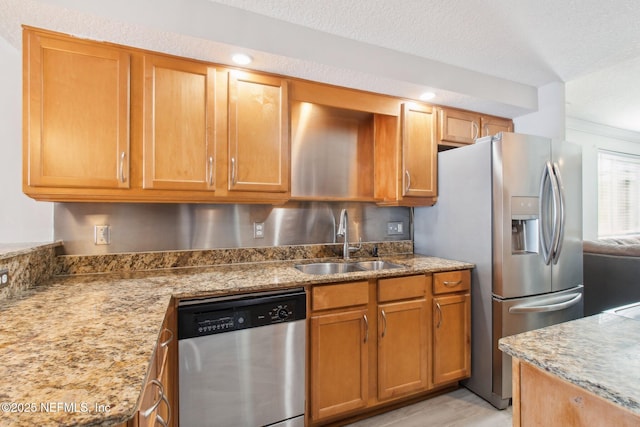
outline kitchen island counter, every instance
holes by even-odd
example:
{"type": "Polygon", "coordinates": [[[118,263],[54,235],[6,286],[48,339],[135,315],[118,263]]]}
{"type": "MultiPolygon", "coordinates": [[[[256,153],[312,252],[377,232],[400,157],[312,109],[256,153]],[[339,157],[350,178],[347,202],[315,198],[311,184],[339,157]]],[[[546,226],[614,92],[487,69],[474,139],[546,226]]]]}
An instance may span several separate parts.
{"type": "Polygon", "coordinates": [[[283,289],[315,284],[473,268],[472,264],[416,255],[386,256],[388,261],[404,265],[403,269],[358,272],[317,276],[305,274],[295,269],[293,262],[263,262],[125,273],[57,276],[0,303],[0,356],[3,362],[0,366],[0,394],[3,410],[0,425],[23,426],[41,425],[110,425],[126,422],[137,410],[165,313],[173,297],[182,299],[274,289],[283,289]]]}
{"type": "MultiPolygon", "coordinates": [[[[640,389],[638,385],[640,378],[640,321],[607,313],[604,313],[500,339],[498,347],[521,363],[530,365],[570,386],[573,391],[571,402],[564,402],[565,411],[574,411],[573,416],[579,416],[588,405],[582,398],[578,399],[577,390],[604,400],[606,405],[611,404],[632,416],[640,416],[640,389]],[[577,408],[568,408],[575,403],[577,408]]],[[[519,395],[516,372],[514,370],[514,426],[517,416],[519,395]]],[[[529,404],[528,397],[522,395],[522,405],[529,404]]],[[[553,390],[548,389],[550,395],[553,390]]]]}

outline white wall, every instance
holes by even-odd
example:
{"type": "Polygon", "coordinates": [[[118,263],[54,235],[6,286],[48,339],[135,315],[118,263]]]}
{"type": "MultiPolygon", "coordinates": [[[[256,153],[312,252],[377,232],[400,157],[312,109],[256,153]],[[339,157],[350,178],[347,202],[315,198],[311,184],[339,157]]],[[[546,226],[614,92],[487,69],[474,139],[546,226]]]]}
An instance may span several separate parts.
{"type": "Polygon", "coordinates": [[[631,132],[570,118],[567,122],[567,141],[582,145],[583,169],[583,239],[592,240],[597,238],[597,223],[598,215],[597,192],[597,149],[602,149],[624,153],[640,155],[640,133],[631,132]]]}
{"type": "Polygon", "coordinates": [[[556,140],[565,140],[565,87],[564,83],[558,82],[554,82],[538,88],[538,111],[529,114],[514,118],[514,128],[515,132],[546,137],[556,140]]]}
{"type": "Polygon", "coordinates": [[[22,64],[21,51],[7,42],[4,38],[0,37],[0,183],[0,243],[47,242],[53,240],[53,204],[44,202],[37,202],[25,196],[22,192],[22,85],[22,64]]]}

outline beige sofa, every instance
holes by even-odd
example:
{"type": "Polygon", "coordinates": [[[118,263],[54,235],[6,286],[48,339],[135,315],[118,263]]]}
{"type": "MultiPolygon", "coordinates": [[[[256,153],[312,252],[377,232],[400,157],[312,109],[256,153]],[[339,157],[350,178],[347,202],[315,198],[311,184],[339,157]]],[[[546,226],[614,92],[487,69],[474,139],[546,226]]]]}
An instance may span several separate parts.
{"type": "Polygon", "coordinates": [[[621,238],[610,238],[583,242],[584,272],[584,316],[595,314],[604,310],[640,301],[640,235],[621,238]]]}

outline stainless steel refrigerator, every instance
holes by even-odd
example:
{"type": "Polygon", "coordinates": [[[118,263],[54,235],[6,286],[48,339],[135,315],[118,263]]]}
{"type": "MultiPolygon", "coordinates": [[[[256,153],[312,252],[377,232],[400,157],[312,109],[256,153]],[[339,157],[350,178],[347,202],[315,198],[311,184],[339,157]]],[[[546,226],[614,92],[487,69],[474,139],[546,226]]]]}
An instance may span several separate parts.
{"type": "Polygon", "coordinates": [[[499,409],[507,408],[511,395],[511,359],[497,349],[498,338],[582,317],[583,308],[581,148],[566,142],[557,143],[547,138],[505,132],[476,140],[475,144],[438,153],[438,202],[432,207],[416,208],[414,212],[414,252],[470,262],[476,265],[472,272],[472,376],[464,385],[499,409]]]}

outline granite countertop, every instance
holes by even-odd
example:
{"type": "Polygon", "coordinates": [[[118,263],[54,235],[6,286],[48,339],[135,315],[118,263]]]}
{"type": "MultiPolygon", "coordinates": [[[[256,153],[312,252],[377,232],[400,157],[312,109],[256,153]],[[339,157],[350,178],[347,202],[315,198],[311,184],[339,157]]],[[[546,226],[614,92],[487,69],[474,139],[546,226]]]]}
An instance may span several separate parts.
{"type": "Polygon", "coordinates": [[[500,339],[499,348],[506,353],[552,374],[621,406],[635,413],[640,414],[640,342],[640,321],[608,313],[603,313],[592,316],[500,339]]]}
{"type": "Polygon", "coordinates": [[[404,269],[359,272],[318,276],[305,274],[295,269],[292,262],[268,262],[226,265],[211,267],[185,268],[129,273],[58,276],[13,298],[0,302],[0,383],[0,400],[3,412],[0,425],[22,426],[73,425],[109,425],[124,422],[134,414],[146,380],[147,372],[164,317],[172,296],[183,299],[239,292],[246,292],[342,281],[472,268],[472,264],[416,255],[383,257],[389,261],[404,265],[404,269]],[[108,412],[98,410],[108,406],[108,412]]]}

